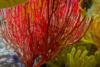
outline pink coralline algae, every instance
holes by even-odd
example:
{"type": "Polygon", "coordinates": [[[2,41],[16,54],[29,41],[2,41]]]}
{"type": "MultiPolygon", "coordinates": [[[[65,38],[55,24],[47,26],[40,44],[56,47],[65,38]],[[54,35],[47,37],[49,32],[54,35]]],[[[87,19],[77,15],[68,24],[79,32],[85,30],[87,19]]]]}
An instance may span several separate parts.
{"type": "Polygon", "coordinates": [[[27,67],[32,67],[33,64],[36,67],[40,67],[40,65],[41,65],[47,61],[55,57],[60,52],[62,48],[74,43],[75,42],[79,40],[83,35],[87,29],[90,23],[90,19],[85,16],[83,16],[79,7],[78,2],[77,0],[26,0],[26,2],[22,4],[18,4],[17,6],[4,9],[3,9],[0,11],[2,14],[4,22],[3,23],[1,26],[3,34],[2,34],[8,44],[12,46],[10,47],[13,47],[22,61],[25,65],[27,67]]]}

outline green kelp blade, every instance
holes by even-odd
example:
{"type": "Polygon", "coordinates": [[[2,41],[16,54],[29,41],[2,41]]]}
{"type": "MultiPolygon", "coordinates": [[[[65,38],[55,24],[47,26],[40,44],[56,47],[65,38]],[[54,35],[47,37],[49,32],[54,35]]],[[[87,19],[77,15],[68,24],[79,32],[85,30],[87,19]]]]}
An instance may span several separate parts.
{"type": "Polygon", "coordinates": [[[24,0],[0,0],[0,9],[3,8],[12,7],[18,4],[23,3],[26,1],[24,0]]]}

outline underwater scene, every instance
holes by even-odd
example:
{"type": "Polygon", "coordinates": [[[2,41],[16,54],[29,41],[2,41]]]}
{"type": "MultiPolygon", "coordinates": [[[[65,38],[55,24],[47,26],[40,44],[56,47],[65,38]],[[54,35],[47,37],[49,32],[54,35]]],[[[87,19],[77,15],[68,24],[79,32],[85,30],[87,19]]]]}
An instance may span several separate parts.
{"type": "Polygon", "coordinates": [[[100,0],[0,0],[0,67],[100,67],[100,0]]]}

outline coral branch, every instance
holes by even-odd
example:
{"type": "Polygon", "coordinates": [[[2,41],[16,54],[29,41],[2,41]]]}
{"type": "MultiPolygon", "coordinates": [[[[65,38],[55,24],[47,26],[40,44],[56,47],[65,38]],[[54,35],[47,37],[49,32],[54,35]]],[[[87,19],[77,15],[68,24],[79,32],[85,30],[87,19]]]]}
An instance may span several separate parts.
{"type": "Polygon", "coordinates": [[[17,6],[13,8],[8,8],[3,11],[5,13],[4,17],[5,25],[3,32],[4,32],[3,35],[7,42],[11,42],[13,44],[10,44],[16,51],[22,60],[24,64],[25,62],[26,67],[32,67],[32,63],[33,65],[38,67],[46,61],[51,59],[57,55],[62,48],[62,47],[66,47],[69,44],[71,44],[75,42],[81,38],[85,32],[89,25],[90,21],[91,20],[86,17],[82,16],[79,8],[78,1],[76,0],[27,0],[25,4],[24,5],[20,4],[17,6]]]}

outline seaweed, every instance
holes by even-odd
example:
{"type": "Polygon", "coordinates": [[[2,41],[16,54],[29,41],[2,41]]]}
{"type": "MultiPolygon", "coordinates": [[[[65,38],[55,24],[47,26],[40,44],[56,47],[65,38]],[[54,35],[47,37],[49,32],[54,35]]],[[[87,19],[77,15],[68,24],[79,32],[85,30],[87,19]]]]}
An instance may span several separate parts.
{"type": "MultiPolygon", "coordinates": [[[[54,59],[48,62],[47,61],[46,67],[100,67],[100,50],[95,50],[95,52],[91,54],[89,52],[92,50],[87,50],[86,47],[86,45],[82,47],[78,45],[78,47],[73,46],[66,48],[54,59]],[[81,49],[82,48],[84,49],[81,49]]],[[[94,49],[93,47],[92,49],[94,49]]]]}

